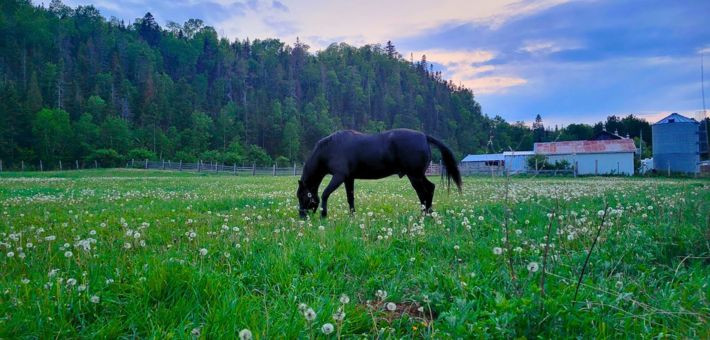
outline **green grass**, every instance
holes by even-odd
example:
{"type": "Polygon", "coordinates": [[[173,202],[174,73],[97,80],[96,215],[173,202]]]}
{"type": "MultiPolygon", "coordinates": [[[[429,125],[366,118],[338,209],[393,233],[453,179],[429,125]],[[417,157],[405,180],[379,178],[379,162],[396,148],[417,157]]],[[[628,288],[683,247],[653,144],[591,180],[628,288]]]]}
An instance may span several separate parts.
{"type": "Polygon", "coordinates": [[[1,173],[0,187],[0,338],[104,338],[127,337],[181,338],[233,338],[246,327],[258,338],[326,338],[320,329],[325,322],[334,324],[343,337],[418,338],[526,337],[530,338],[709,337],[710,249],[710,180],[685,180],[600,178],[514,178],[508,184],[501,178],[464,178],[464,194],[448,193],[436,178],[435,215],[423,217],[408,181],[394,177],[378,181],[356,181],[356,215],[349,216],[343,188],[331,196],[328,220],[297,218],[294,177],[243,177],[121,170],[96,170],[45,173],[1,173]],[[597,212],[610,206],[609,218],[593,251],[575,302],[576,282],[600,222],[597,212]],[[543,295],[540,289],[545,243],[550,243],[543,295]],[[316,318],[310,324],[299,310],[300,302],[315,310],[316,318]],[[332,320],[339,307],[346,313],[342,324],[332,320]],[[554,221],[549,242],[545,240],[550,220],[554,221]],[[504,241],[506,220],[509,227],[509,246],[504,241]],[[396,303],[395,312],[386,311],[386,302],[396,303]],[[350,296],[347,305],[338,301],[342,293],[350,296]],[[388,292],[384,299],[376,297],[378,289],[388,292]],[[496,246],[503,250],[502,256],[494,253],[496,246]]]}

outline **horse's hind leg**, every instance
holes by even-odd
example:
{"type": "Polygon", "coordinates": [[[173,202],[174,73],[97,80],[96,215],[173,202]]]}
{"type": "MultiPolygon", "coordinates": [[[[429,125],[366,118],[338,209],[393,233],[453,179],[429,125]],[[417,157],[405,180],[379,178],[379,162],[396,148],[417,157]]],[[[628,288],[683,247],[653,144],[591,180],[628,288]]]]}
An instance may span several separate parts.
{"type": "Polygon", "coordinates": [[[425,188],[426,192],[425,193],[425,202],[426,200],[425,206],[427,211],[430,212],[433,203],[433,199],[435,187],[435,184],[431,182],[425,177],[423,177],[423,184],[425,188]]]}
{"type": "Polygon", "coordinates": [[[425,183],[426,179],[422,177],[408,175],[408,179],[409,179],[411,184],[415,190],[420,201],[421,206],[427,209],[427,203],[426,199],[427,199],[426,187],[425,183]]]}
{"type": "Polygon", "coordinates": [[[351,214],[355,212],[354,201],[354,179],[352,178],[347,178],[345,181],[345,185],[347,197],[347,199],[349,206],[350,212],[351,214]]]}

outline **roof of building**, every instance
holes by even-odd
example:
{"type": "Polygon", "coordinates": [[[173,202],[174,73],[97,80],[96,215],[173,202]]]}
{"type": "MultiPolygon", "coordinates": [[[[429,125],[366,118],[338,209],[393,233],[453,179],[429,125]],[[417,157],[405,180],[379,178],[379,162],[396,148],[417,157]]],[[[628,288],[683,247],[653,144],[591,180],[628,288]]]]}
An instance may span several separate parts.
{"type": "Polygon", "coordinates": [[[500,154],[482,154],[472,155],[470,154],[465,157],[462,161],[463,162],[476,162],[493,161],[504,160],[504,156],[501,152],[500,154]]]}
{"type": "Polygon", "coordinates": [[[653,125],[658,124],[679,123],[698,123],[695,119],[686,117],[681,115],[677,113],[673,113],[668,116],[660,120],[656,123],[653,125]]]}
{"type": "Polygon", "coordinates": [[[528,156],[533,155],[536,153],[533,151],[506,151],[502,154],[505,156],[528,156]]]}
{"type": "Polygon", "coordinates": [[[619,140],[593,140],[571,141],[540,143],[535,143],[534,146],[535,153],[544,155],[567,154],[609,153],[624,153],[635,152],[636,148],[633,140],[629,139],[621,139],[619,140]]]}

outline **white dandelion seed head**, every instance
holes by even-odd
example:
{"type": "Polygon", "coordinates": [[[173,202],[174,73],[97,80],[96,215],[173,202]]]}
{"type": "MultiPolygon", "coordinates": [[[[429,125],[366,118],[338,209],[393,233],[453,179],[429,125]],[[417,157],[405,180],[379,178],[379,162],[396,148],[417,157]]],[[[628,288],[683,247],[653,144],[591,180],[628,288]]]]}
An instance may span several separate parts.
{"type": "Polygon", "coordinates": [[[395,303],[391,302],[388,302],[386,305],[386,309],[391,312],[396,310],[397,307],[395,303]]]}
{"type": "Polygon", "coordinates": [[[98,304],[100,301],[100,297],[96,295],[94,295],[90,297],[90,302],[96,304],[98,304]]]}
{"type": "Polygon", "coordinates": [[[310,322],[316,319],[317,315],[315,311],[311,308],[307,308],[304,314],[305,319],[310,322]]]}
{"type": "Polygon", "coordinates": [[[340,310],[333,314],[333,318],[336,322],[343,321],[345,317],[346,313],[340,310]]]}
{"type": "Polygon", "coordinates": [[[527,269],[531,272],[537,272],[539,269],[539,264],[536,262],[531,262],[527,265],[527,269]]]}
{"type": "Polygon", "coordinates": [[[326,335],[330,334],[333,332],[334,328],[334,326],[330,323],[326,323],[321,327],[321,331],[326,335]]]}
{"type": "Polygon", "coordinates": [[[385,290],[377,290],[375,295],[381,300],[383,300],[387,298],[388,294],[385,290]]]}
{"type": "Polygon", "coordinates": [[[203,257],[207,255],[208,252],[207,249],[203,248],[202,247],[199,251],[200,256],[204,256],[203,257]]]}
{"type": "Polygon", "coordinates": [[[251,340],[253,337],[252,332],[248,329],[244,328],[246,329],[242,329],[239,333],[239,339],[242,340],[251,340]]]}
{"type": "Polygon", "coordinates": [[[503,251],[501,247],[494,247],[493,249],[493,253],[496,255],[500,255],[504,252],[503,251]]]}
{"type": "Polygon", "coordinates": [[[342,294],[339,299],[339,301],[343,304],[348,304],[350,301],[350,299],[348,295],[344,294],[342,294]]]}
{"type": "Polygon", "coordinates": [[[70,251],[66,251],[64,254],[65,257],[68,258],[72,257],[73,255],[74,254],[70,251]]]}

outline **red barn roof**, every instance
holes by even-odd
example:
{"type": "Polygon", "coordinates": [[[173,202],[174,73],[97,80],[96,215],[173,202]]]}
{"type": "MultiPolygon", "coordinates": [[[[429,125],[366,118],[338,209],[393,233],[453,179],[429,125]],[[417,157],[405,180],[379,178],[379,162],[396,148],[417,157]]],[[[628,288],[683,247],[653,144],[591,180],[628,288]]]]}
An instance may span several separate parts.
{"type": "Polygon", "coordinates": [[[534,143],[534,149],[536,154],[550,155],[561,154],[575,154],[598,153],[622,153],[635,152],[636,148],[632,139],[619,139],[617,140],[593,140],[571,141],[540,143],[534,143]]]}

